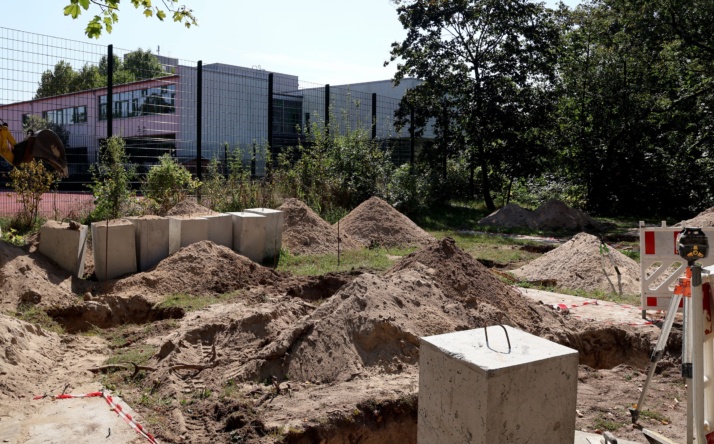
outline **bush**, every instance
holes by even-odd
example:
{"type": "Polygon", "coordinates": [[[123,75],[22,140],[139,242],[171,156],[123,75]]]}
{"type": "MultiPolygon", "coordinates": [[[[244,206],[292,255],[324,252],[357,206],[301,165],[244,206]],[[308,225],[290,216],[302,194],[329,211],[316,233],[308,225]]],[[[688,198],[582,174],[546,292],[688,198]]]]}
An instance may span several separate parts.
{"type": "Polygon", "coordinates": [[[17,200],[22,206],[20,211],[11,225],[16,228],[22,231],[31,229],[35,224],[37,220],[39,212],[39,207],[43,194],[49,191],[54,183],[58,180],[58,177],[47,169],[42,162],[34,159],[31,162],[25,163],[14,169],[9,174],[11,181],[11,185],[17,196],[17,200]]]}
{"type": "Polygon", "coordinates": [[[131,164],[125,150],[125,143],[123,139],[113,136],[107,140],[106,146],[102,150],[99,163],[90,167],[93,183],[88,185],[95,198],[95,208],[89,217],[90,221],[113,219],[118,218],[129,212],[130,205],[134,200],[135,193],[130,189],[130,181],[136,177],[135,166],[131,164]]]}
{"type": "Polygon", "coordinates": [[[190,195],[200,186],[200,182],[194,179],[189,171],[168,154],[164,154],[159,159],[159,163],[151,167],[146,177],[146,180],[143,186],[144,195],[156,205],[156,213],[163,215],[174,206],[185,199],[190,195]]]}

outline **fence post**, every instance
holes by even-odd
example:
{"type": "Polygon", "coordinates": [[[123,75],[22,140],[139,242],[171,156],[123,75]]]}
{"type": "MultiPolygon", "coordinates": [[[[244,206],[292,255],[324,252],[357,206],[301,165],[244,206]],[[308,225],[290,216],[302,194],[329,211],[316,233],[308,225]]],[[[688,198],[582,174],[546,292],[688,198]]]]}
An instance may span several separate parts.
{"type": "Polygon", "coordinates": [[[113,51],[113,44],[108,45],[107,66],[107,136],[107,140],[112,137],[113,133],[113,72],[114,68],[113,51]]]}
{"type": "Polygon", "coordinates": [[[414,166],[415,150],[415,113],[414,108],[412,105],[410,108],[410,165],[414,166]]]}
{"type": "Polygon", "coordinates": [[[377,95],[376,93],[372,93],[372,139],[376,139],[377,135],[377,95]]]}
{"type": "MultiPolygon", "coordinates": [[[[269,72],[268,79],[268,126],[267,130],[268,144],[268,151],[270,154],[271,161],[272,161],[274,152],[273,151],[273,134],[274,112],[273,93],[274,95],[274,74],[269,72]]],[[[266,169],[269,168],[268,162],[266,162],[266,169]]]]}
{"type": "Polygon", "coordinates": [[[330,85],[326,83],[325,88],[325,109],[324,114],[325,128],[326,134],[329,134],[329,121],[330,117],[329,113],[330,93],[330,85]]]}
{"type": "MultiPolygon", "coordinates": [[[[196,154],[196,165],[197,177],[199,181],[202,180],[202,105],[203,99],[202,88],[203,84],[202,80],[202,62],[200,59],[197,63],[197,88],[196,95],[197,93],[196,108],[196,154]]],[[[199,186],[197,196],[200,203],[201,195],[200,188],[199,186]]]]}

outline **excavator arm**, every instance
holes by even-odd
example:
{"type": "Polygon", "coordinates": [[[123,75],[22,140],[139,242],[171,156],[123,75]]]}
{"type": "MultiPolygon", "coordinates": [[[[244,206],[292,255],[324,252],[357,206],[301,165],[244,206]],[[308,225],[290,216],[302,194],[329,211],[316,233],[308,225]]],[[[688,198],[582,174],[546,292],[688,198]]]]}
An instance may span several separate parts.
{"type": "Polygon", "coordinates": [[[33,159],[42,159],[46,161],[59,173],[61,177],[68,177],[68,172],[65,149],[63,143],[57,134],[50,130],[42,130],[21,142],[17,143],[9,130],[7,125],[4,121],[0,120],[0,154],[7,162],[16,167],[23,163],[29,162],[33,159]]]}

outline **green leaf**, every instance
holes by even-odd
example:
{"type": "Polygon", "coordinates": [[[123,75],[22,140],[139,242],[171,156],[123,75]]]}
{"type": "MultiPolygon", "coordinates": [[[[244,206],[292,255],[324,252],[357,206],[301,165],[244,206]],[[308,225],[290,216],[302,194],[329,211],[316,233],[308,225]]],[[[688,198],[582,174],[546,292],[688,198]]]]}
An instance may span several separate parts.
{"type": "Polygon", "coordinates": [[[84,10],[86,10],[89,8],[90,0],[79,0],[79,4],[81,5],[84,10]]]}
{"type": "Polygon", "coordinates": [[[144,14],[147,17],[152,17],[153,15],[153,11],[150,9],[145,9],[144,14]]]}
{"type": "Polygon", "coordinates": [[[158,10],[157,13],[157,18],[162,21],[163,21],[166,16],[165,12],[162,10],[158,10]]]}
{"type": "Polygon", "coordinates": [[[76,4],[72,4],[67,6],[64,8],[64,14],[65,16],[69,15],[74,19],[76,19],[81,12],[80,7],[76,4]]]}

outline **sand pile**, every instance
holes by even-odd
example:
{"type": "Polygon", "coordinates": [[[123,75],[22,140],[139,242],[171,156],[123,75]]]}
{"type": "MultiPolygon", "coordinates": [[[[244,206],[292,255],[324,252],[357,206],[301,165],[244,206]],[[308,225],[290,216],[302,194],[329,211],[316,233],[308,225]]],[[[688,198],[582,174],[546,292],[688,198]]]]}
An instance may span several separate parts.
{"type": "Polygon", "coordinates": [[[124,294],[150,294],[161,295],[183,293],[195,295],[220,294],[258,285],[273,285],[281,279],[281,275],[276,271],[259,265],[223,246],[217,245],[210,241],[201,241],[183,248],[173,255],[163,260],[152,270],[134,275],[118,281],[114,287],[114,292],[124,294]]]}
{"type": "Polygon", "coordinates": [[[364,247],[373,245],[389,247],[402,246],[425,246],[436,239],[419,227],[412,221],[379,197],[372,197],[358,206],[340,221],[340,229],[351,236],[364,247]]]}
{"type": "Polygon", "coordinates": [[[515,204],[509,204],[497,210],[479,221],[479,225],[485,225],[509,228],[523,228],[549,230],[563,229],[573,230],[599,227],[599,223],[583,212],[569,207],[561,201],[553,199],[546,202],[534,211],[527,210],[515,204]]]}
{"type": "Polygon", "coordinates": [[[204,215],[219,214],[214,211],[197,203],[190,199],[186,199],[176,205],[167,212],[165,216],[180,216],[184,215],[193,216],[202,216],[204,215]]]}
{"type": "Polygon", "coordinates": [[[690,227],[714,227],[714,207],[712,207],[703,211],[693,218],[688,220],[683,220],[673,226],[690,227]]]}
{"type": "Polygon", "coordinates": [[[44,256],[38,253],[28,253],[22,249],[1,241],[0,242],[0,308],[13,310],[20,304],[25,303],[47,307],[57,307],[71,304],[76,298],[73,293],[82,294],[83,290],[78,287],[86,286],[85,282],[74,282],[70,273],[60,268],[44,256]]]}
{"type": "Polygon", "coordinates": [[[34,394],[37,390],[37,378],[28,378],[28,374],[37,376],[48,375],[55,367],[55,361],[60,358],[60,339],[57,334],[45,331],[35,325],[0,314],[0,376],[0,400],[7,399],[13,395],[21,395],[34,394]]]}
{"type": "MultiPolygon", "coordinates": [[[[555,280],[558,287],[576,290],[613,292],[613,287],[619,292],[617,274],[607,255],[600,255],[601,242],[597,237],[584,233],[580,233],[561,246],[547,253],[524,266],[511,272],[520,279],[529,280],[555,280]]],[[[613,259],[621,274],[623,294],[640,294],[640,267],[638,263],[611,247],[608,247],[613,259]]]]}
{"type": "MultiPolygon", "coordinates": [[[[325,221],[304,203],[296,198],[289,198],[277,209],[284,212],[283,234],[282,241],[285,248],[293,254],[300,255],[327,254],[337,254],[338,248],[338,236],[337,229],[332,227],[329,223],[325,221]]],[[[341,249],[346,250],[359,248],[359,244],[343,231],[341,235],[341,249]]]]}

